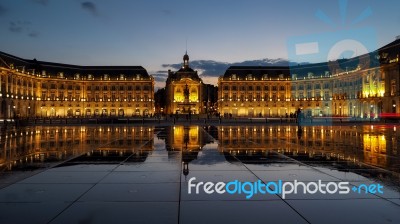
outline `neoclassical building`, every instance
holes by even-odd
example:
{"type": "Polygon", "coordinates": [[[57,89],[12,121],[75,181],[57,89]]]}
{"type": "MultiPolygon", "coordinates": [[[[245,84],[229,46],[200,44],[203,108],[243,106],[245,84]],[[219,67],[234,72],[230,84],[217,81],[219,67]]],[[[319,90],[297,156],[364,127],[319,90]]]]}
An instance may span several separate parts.
{"type": "Polygon", "coordinates": [[[82,117],[105,116],[146,116],[154,113],[154,79],[142,66],[79,66],[22,59],[11,55],[0,52],[0,117],[4,118],[23,117],[70,117],[77,116],[82,117]]]}
{"type": "Polygon", "coordinates": [[[168,77],[166,81],[166,114],[198,114],[206,112],[203,105],[203,97],[205,86],[203,82],[196,71],[189,67],[189,57],[186,53],[183,57],[183,63],[182,68],[175,72],[168,70],[168,77]]]}
{"type": "Polygon", "coordinates": [[[231,66],[218,81],[218,109],[222,115],[243,116],[283,117],[301,108],[306,116],[349,116],[365,118],[374,118],[387,114],[399,113],[399,82],[400,74],[399,65],[400,39],[393,42],[372,53],[349,59],[342,59],[324,63],[278,67],[272,66],[264,67],[242,66],[231,66]]]}

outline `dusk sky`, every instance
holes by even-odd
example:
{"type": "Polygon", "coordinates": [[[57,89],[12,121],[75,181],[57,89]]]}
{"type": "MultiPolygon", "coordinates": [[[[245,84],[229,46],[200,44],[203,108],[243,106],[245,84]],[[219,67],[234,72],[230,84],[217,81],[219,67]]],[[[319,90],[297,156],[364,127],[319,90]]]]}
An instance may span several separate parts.
{"type": "MultiPolygon", "coordinates": [[[[160,82],[165,78],[165,71],[169,68],[175,69],[181,62],[187,46],[188,54],[203,76],[204,81],[215,83],[215,77],[225,70],[215,68],[216,65],[226,66],[232,63],[265,59],[288,58],[287,40],[294,37],[368,27],[376,31],[376,45],[380,47],[393,41],[400,32],[400,0],[349,0],[346,5],[346,1],[338,0],[329,1],[313,0],[296,1],[282,0],[277,1],[257,0],[204,0],[200,1],[182,0],[94,0],[90,1],[80,0],[0,0],[0,50],[22,58],[79,65],[141,65],[160,82]],[[317,12],[322,13],[331,19],[323,21],[317,12]],[[340,11],[340,5],[345,6],[345,11],[340,11]],[[198,60],[207,60],[197,64],[198,60]],[[210,71],[208,66],[215,66],[210,71]]],[[[320,61],[326,60],[323,56],[320,61]]]]}

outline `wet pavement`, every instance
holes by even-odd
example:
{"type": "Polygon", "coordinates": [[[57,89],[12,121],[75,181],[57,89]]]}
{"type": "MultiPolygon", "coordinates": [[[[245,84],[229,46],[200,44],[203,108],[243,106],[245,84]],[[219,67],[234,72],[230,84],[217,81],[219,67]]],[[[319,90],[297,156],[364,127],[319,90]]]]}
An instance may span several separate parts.
{"type": "MultiPolygon", "coordinates": [[[[400,134],[393,125],[370,126],[312,126],[300,128],[296,126],[181,126],[160,127],[114,126],[90,127],[33,127],[20,130],[2,131],[0,142],[0,223],[222,223],[400,223],[400,157],[398,145],[400,134]],[[233,193],[228,193],[229,188],[223,193],[217,193],[216,187],[211,194],[204,187],[205,183],[234,182],[243,184],[247,182],[261,184],[298,181],[308,185],[317,182],[332,186],[326,190],[333,191],[341,182],[347,182],[350,190],[345,194],[316,191],[311,187],[309,192],[304,193],[302,186],[297,193],[264,193],[257,187],[248,185],[233,193]],[[364,186],[382,186],[383,193],[376,191],[365,193],[364,186]]],[[[263,190],[277,191],[273,184],[263,190]]]]}

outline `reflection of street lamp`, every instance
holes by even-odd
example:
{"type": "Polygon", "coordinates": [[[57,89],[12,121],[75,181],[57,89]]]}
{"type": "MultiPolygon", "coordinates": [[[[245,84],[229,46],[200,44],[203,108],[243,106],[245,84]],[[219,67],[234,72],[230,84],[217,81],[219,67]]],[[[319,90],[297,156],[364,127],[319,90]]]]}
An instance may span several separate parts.
{"type": "Polygon", "coordinates": [[[28,106],[28,112],[27,116],[30,117],[30,106],[28,106]]]}
{"type": "Polygon", "coordinates": [[[370,121],[373,117],[373,105],[370,105],[370,109],[371,107],[370,112],[370,121]]]}

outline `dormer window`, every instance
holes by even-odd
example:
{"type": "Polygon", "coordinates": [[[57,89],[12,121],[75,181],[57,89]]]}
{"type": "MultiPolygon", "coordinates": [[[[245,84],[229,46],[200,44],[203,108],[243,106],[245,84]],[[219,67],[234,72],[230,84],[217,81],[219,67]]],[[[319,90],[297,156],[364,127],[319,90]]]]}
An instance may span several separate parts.
{"type": "Polygon", "coordinates": [[[268,78],[268,74],[264,74],[263,77],[264,80],[267,80],[268,78]]]}
{"type": "Polygon", "coordinates": [[[122,80],[124,80],[125,76],[124,74],[120,74],[120,75],[119,79],[122,80]]]}
{"type": "Polygon", "coordinates": [[[284,74],[279,74],[279,79],[283,79],[284,78],[284,74]]]}
{"type": "Polygon", "coordinates": [[[93,79],[93,75],[92,74],[88,74],[88,79],[91,80],[93,79]]]}
{"type": "MultiPolygon", "coordinates": [[[[64,73],[63,72],[59,72],[58,75],[59,78],[64,78],[64,73]]],[[[45,76],[45,75],[44,74],[44,76],[45,76]]]]}
{"type": "Polygon", "coordinates": [[[236,80],[237,79],[236,74],[232,74],[232,80],[236,80]]]}
{"type": "Polygon", "coordinates": [[[136,80],[140,80],[140,74],[136,74],[136,80]]]}
{"type": "Polygon", "coordinates": [[[104,80],[108,80],[109,79],[109,75],[108,74],[104,74],[104,80]]]}
{"type": "Polygon", "coordinates": [[[247,77],[248,80],[252,80],[252,74],[248,74],[247,77]]]}
{"type": "Polygon", "coordinates": [[[76,74],[75,75],[75,79],[79,79],[80,78],[80,74],[78,73],[76,74]]]}

